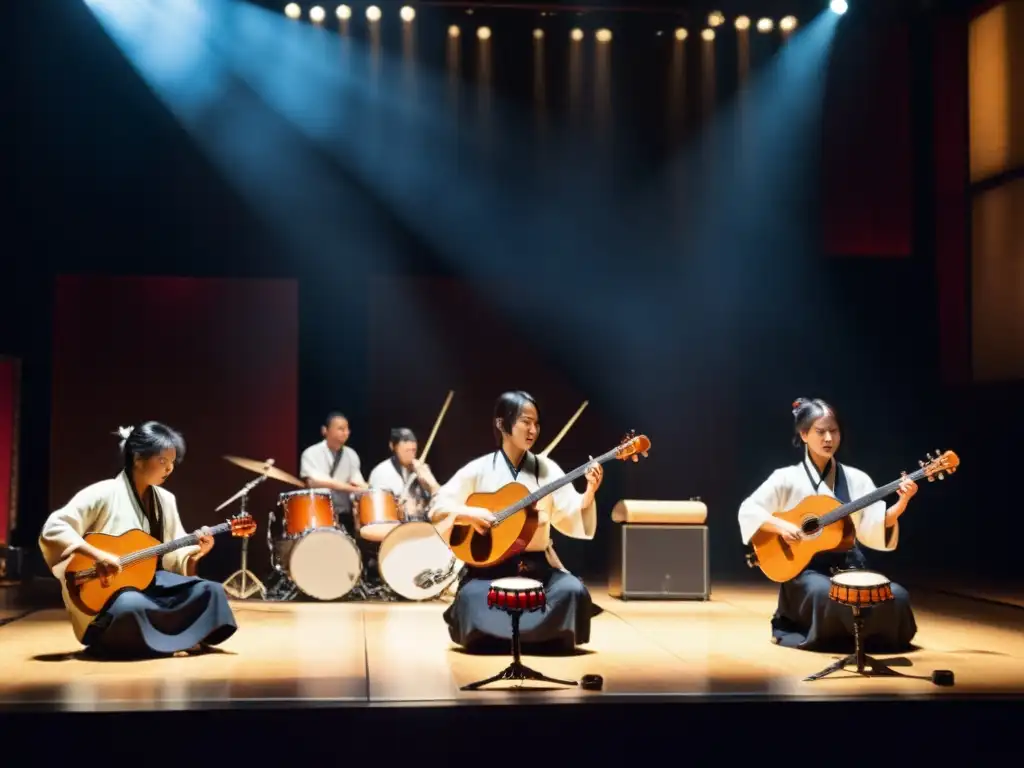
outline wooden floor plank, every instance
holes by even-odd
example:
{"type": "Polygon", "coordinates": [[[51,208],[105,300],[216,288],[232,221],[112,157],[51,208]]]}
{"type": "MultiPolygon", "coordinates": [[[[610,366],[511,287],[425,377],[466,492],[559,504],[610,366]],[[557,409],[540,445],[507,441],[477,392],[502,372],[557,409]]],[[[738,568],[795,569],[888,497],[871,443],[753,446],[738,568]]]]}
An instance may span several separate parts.
{"type": "Polygon", "coordinates": [[[631,695],[841,697],[872,695],[930,696],[954,693],[1024,693],[1024,610],[938,593],[916,592],[913,599],[919,626],[916,650],[904,655],[910,665],[895,668],[906,676],[893,679],[863,679],[850,672],[807,684],[802,678],[830,664],[832,655],[781,648],[770,643],[770,618],[775,607],[778,587],[770,585],[717,585],[711,601],[620,601],[595,588],[594,599],[605,610],[594,618],[591,642],[573,656],[524,656],[524,663],[549,676],[578,681],[585,673],[603,676],[604,688],[600,693],[527,684],[528,693],[507,682],[496,683],[491,690],[463,692],[461,686],[501,671],[511,660],[510,654],[468,655],[451,643],[441,615],[447,604],[299,603],[233,602],[240,631],[211,654],[136,662],[100,662],[83,658],[62,609],[40,610],[0,626],[0,705],[48,701],[69,709],[138,708],[184,708],[203,702],[230,703],[270,699],[386,704],[447,703],[510,703],[539,698],[566,701],[618,694],[631,695]],[[954,670],[957,684],[951,688],[936,687],[929,680],[934,669],[954,670]]]}

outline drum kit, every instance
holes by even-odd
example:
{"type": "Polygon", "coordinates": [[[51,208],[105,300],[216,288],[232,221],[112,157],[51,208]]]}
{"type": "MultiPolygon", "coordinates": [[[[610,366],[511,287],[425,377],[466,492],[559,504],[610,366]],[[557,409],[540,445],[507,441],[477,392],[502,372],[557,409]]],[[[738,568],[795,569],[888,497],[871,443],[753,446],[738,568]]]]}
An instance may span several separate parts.
{"type": "MultiPolygon", "coordinates": [[[[340,524],[330,489],[308,488],[297,478],[273,466],[273,459],[263,462],[232,456],[224,456],[227,461],[260,475],[217,509],[241,498],[244,509],[247,493],[259,482],[271,478],[301,488],[278,494],[277,509],[268,513],[267,540],[273,571],[286,582],[284,593],[294,597],[297,592],[315,600],[326,601],[340,600],[356,593],[373,594],[374,590],[365,588],[373,575],[364,559],[363,547],[340,524]],[[276,533],[274,524],[279,516],[281,523],[276,533]]],[[[400,599],[422,601],[438,598],[454,585],[464,566],[454,555],[422,513],[390,491],[372,488],[352,494],[354,527],[358,536],[366,542],[380,545],[376,556],[377,574],[385,589],[400,599]]],[[[246,568],[247,553],[243,552],[243,569],[231,577],[231,582],[241,579],[263,587],[246,568]]],[[[231,592],[236,596],[247,597],[244,586],[231,592]]]]}

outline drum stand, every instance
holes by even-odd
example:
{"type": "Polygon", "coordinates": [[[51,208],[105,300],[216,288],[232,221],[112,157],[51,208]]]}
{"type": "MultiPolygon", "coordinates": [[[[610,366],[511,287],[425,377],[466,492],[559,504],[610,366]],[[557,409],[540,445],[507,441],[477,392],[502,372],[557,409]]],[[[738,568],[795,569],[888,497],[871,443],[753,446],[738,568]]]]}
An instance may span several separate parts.
{"type": "Polygon", "coordinates": [[[902,676],[881,661],[865,654],[861,641],[864,625],[864,619],[859,606],[852,605],[855,649],[854,653],[836,661],[824,669],[805,678],[804,681],[811,681],[821,679],[835,672],[842,671],[848,666],[856,664],[857,668],[857,674],[864,676],[902,676]]]}
{"type": "MultiPolygon", "coordinates": [[[[249,536],[242,539],[241,562],[241,569],[232,574],[223,583],[224,591],[236,599],[247,599],[258,592],[262,598],[266,600],[266,588],[256,576],[247,569],[247,552],[249,536]]],[[[241,497],[240,514],[246,514],[246,506],[248,493],[257,485],[266,479],[267,475],[263,474],[245,485],[240,493],[235,495],[241,497]]],[[[234,497],[220,506],[221,508],[232,501],[234,497]]]]}
{"type": "Polygon", "coordinates": [[[491,683],[505,680],[518,681],[531,680],[573,686],[578,685],[578,681],[569,681],[548,677],[526,666],[521,663],[520,622],[522,612],[518,610],[511,611],[513,662],[501,672],[489,678],[462,686],[461,690],[467,691],[476,690],[491,683]]]}

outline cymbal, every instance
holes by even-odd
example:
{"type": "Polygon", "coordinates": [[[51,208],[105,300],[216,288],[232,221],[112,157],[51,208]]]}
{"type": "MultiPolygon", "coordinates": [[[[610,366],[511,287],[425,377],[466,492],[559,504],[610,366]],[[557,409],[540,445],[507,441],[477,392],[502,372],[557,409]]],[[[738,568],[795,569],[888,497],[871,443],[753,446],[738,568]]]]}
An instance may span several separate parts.
{"type": "Polygon", "coordinates": [[[272,478],[282,482],[305,488],[305,484],[297,478],[292,475],[271,465],[273,460],[265,461],[260,461],[225,455],[223,458],[236,465],[260,475],[266,474],[268,478],[272,478]]]}

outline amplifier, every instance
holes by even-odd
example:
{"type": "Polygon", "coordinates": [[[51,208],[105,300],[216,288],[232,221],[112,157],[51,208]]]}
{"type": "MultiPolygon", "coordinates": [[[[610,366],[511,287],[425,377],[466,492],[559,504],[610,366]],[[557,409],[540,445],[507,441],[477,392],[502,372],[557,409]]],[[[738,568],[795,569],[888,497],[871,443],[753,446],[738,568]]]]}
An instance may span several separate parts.
{"type": "Polygon", "coordinates": [[[708,600],[710,596],[708,525],[657,525],[628,523],[614,526],[609,592],[610,596],[623,599],[681,599],[708,600]]]}

